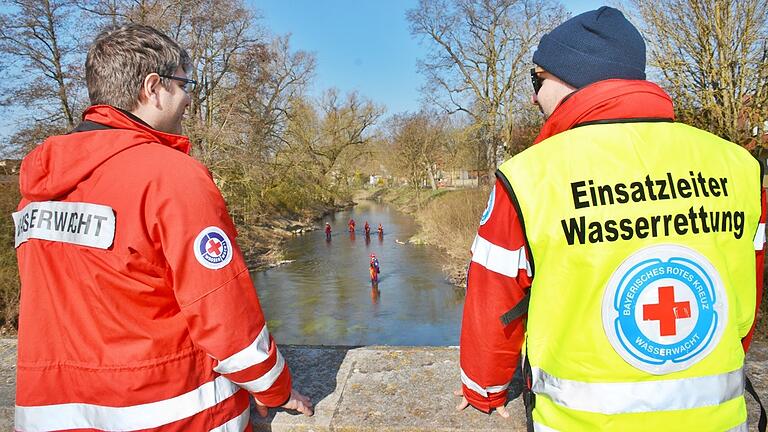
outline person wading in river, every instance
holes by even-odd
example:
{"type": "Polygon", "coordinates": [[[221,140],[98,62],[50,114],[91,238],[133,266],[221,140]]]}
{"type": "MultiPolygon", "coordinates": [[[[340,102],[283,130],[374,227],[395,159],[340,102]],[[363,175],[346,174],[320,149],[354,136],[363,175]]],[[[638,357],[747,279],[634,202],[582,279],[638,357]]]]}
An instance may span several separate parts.
{"type": "Polygon", "coordinates": [[[378,276],[380,273],[380,266],[379,261],[375,255],[376,254],[370,254],[370,267],[369,265],[370,271],[371,281],[374,282],[378,282],[378,276]]]}

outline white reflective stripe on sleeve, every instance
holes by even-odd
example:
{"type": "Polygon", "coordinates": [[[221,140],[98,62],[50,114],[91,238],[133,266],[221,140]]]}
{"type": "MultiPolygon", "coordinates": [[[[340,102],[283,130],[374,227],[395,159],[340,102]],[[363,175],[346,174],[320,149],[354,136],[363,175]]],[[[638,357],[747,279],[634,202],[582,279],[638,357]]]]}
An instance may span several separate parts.
{"type": "Polygon", "coordinates": [[[115,214],[111,207],[92,203],[72,202],[44,201],[46,202],[31,202],[21,210],[12,214],[15,226],[15,248],[19,246],[30,239],[37,239],[62,242],[104,249],[109,248],[113,243],[115,231],[115,214]]]}
{"type": "Polygon", "coordinates": [[[471,248],[472,252],[472,261],[476,262],[489,270],[502,274],[509,277],[516,277],[519,271],[523,269],[527,272],[528,276],[532,276],[531,268],[526,256],[525,246],[515,250],[509,250],[493,244],[477,234],[471,248]]]}
{"type": "Polygon", "coordinates": [[[227,374],[237,372],[248,368],[264,361],[269,357],[269,353],[270,339],[266,324],[265,324],[256,339],[247,347],[241,351],[219,362],[213,370],[221,374],[227,374]]]}
{"type": "Polygon", "coordinates": [[[278,378],[284,369],[285,363],[282,355],[278,349],[276,362],[273,368],[259,378],[254,380],[242,383],[237,382],[235,383],[249,391],[254,393],[268,390],[278,378]]]}
{"type": "Polygon", "coordinates": [[[246,407],[244,411],[236,417],[217,427],[210,430],[209,432],[243,432],[248,424],[250,420],[250,407],[246,407]]]}
{"type": "Polygon", "coordinates": [[[460,371],[461,375],[461,379],[462,383],[472,390],[484,397],[488,397],[488,393],[497,393],[502,391],[508,388],[509,383],[502,385],[497,386],[483,387],[469,378],[463,370],[462,368],[460,371]]]}
{"type": "Polygon", "coordinates": [[[544,395],[556,403],[571,409],[603,414],[637,413],[688,409],[718,405],[743,395],[744,391],[744,379],[743,368],[728,373],[701,377],[628,383],[590,383],[558,378],[548,374],[539,368],[532,368],[534,393],[544,395]]]}
{"type": "Polygon", "coordinates": [[[754,238],[754,246],[755,250],[763,250],[765,244],[766,238],[766,223],[760,223],[754,238]]]}
{"type": "Polygon", "coordinates": [[[130,431],[154,428],[187,418],[222,402],[236,393],[240,388],[226,378],[221,376],[212,381],[208,382],[193,390],[179,396],[155,402],[125,407],[115,407],[78,403],[38,406],[15,406],[15,429],[30,432],[77,429],[93,429],[113,431],[130,431]]]}

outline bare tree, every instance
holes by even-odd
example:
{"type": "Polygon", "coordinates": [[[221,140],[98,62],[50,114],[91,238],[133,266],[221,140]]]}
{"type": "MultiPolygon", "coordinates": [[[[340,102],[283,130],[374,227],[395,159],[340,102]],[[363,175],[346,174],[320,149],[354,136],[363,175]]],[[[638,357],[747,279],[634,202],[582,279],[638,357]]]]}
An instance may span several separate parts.
{"type": "Polygon", "coordinates": [[[256,24],[258,16],[240,0],[181,0],[169,1],[147,0],[81,0],[83,9],[102,19],[102,28],[127,23],[145,24],[155,27],[177,40],[189,52],[192,62],[191,78],[197,81],[198,85],[192,96],[188,119],[185,125],[190,138],[197,143],[196,150],[207,164],[215,161],[215,151],[222,143],[214,141],[223,136],[221,128],[228,124],[237,95],[235,88],[237,81],[235,68],[238,61],[267,40],[264,31],[256,24]]]}
{"type": "Polygon", "coordinates": [[[341,182],[350,174],[347,169],[355,159],[368,152],[373,136],[371,130],[383,113],[383,108],[361,97],[356,92],[348,93],[344,99],[340,98],[337,90],[331,89],[325,92],[320,103],[319,113],[305,102],[302,109],[296,111],[297,115],[292,116],[289,134],[295,150],[311,159],[312,165],[324,176],[329,176],[335,182],[341,182]]]}
{"type": "Polygon", "coordinates": [[[237,102],[235,106],[238,122],[247,125],[251,151],[266,159],[274,155],[287,143],[286,128],[293,101],[301,101],[315,71],[316,60],[313,54],[302,51],[291,51],[289,36],[274,37],[268,44],[253,45],[236,64],[238,83],[235,90],[238,96],[237,102]]]}
{"type": "Polygon", "coordinates": [[[60,127],[73,128],[78,116],[77,98],[76,94],[82,87],[80,62],[82,52],[74,26],[77,11],[70,0],[12,0],[0,10],[0,51],[5,68],[10,75],[3,86],[6,94],[1,98],[3,106],[13,105],[22,107],[37,121],[60,127]]]}
{"type": "Polygon", "coordinates": [[[263,42],[250,44],[231,59],[231,71],[214,93],[210,91],[206,111],[207,122],[192,119],[190,127],[195,128],[197,136],[206,138],[199,139],[196,154],[212,169],[234,212],[245,220],[250,214],[257,215],[270,210],[263,205],[264,193],[279,181],[278,177],[292,167],[289,163],[284,169],[276,158],[287,145],[287,127],[289,116],[295,109],[294,102],[301,99],[314,71],[315,60],[313,55],[300,51],[291,51],[288,36],[279,36],[263,42]]]}
{"type": "Polygon", "coordinates": [[[371,129],[384,112],[383,108],[362,97],[356,92],[351,92],[342,99],[334,88],[325,92],[320,106],[323,114],[323,120],[321,124],[322,139],[321,145],[311,150],[324,160],[324,171],[327,173],[334,169],[342,175],[347,175],[345,169],[347,165],[339,162],[348,162],[358,157],[367,150],[372,138],[371,129]]]}
{"type": "Polygon", "coordinates": [[[501,155],[500,151],[514,129],[515,118],[529,92],[526,77],[531,64],[532,52],[542,35],[564,20],[567,15],[563,6],[552,0],[420,0],[418,7],[407,12],[412,34],[420,36],[431,42],[429,56],[421,62],[421,69],[428,79],[425,95],[429,101],[450,113],[461,111],[469,115],[482,133],[481,146],[486,155],[487,170],[494,171],[501,155]]]}
{"type": "Polygon", "coordinates": [[[477,143],[484,138],[478,134],[479,129],[476,124],[470,122],[467,116],[454,115],[445,119],[446,126],[444,136],[441,145],[440,169],[447,172],[451,178],[455,175],[456,171],[465,170],[481,175],[485,173],[485,169],[487,165],[487,155],[477,143]]]}
{"type": "Polygon", "coordinates": [[[389,160],[390,169],[397,174],[406,178],[418,195],[423,183],[427,181],[433,190],[437,189],[435,178],[436,170],[445,143],[448,137],[445,119],[434,113],[423,111],[416,114],[395,115],[390,121],[392,133],[391,140],[391,156],[389,160]]]}
{"type": "Polygon", "coordinates": [[[649,43],[650,55],[649,61],[661,78],[661,83],[675,100],[678,115],[682,120],[755,150],[760,144],[759,137],[768,132],[764,123],[768,117],[768,0],[672,0],[661,2],[646,0],[632,0],[640,15],[644,35],[649,43]]]}
{"type": "Polygon", "coordinates": [[[182,10],[190,10],[192,2],[184,0],[77,0],[78,7],[87,12],[93,17],[102,19],[102,25],[111,27],[115,27],[127,23],[147,25],[168,31],[168,27],[179,23],[178,17],[182,14],[182,10]]]}

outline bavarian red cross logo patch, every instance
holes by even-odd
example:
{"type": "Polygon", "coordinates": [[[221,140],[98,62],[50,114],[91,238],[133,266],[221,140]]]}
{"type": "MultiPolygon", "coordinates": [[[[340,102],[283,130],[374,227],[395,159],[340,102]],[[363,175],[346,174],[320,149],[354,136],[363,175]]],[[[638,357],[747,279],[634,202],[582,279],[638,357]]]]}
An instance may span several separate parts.
{"type": "Polygon", "coordinates": [[[195,256],[198,262],[205,267],[211,269],[219,269],[224,267],[231,261],[232,255],[232,245],[226,233],[218,227],[211,226],[202,230],[195,239],[193,247],[195,256]]]}
{"type": "Polygon", "coordinates": [[[636,252],[630,256],[615,270],[606,286],[603,299],[602,317],[604,330],[613,348],[626,362],[643,371],[659,375],[687,369],[708,355],[718,343],[725,329],[728,309],[724,286],[719,274],[707,258],[692,249],[678,245],[657,245],[636,252]]]}

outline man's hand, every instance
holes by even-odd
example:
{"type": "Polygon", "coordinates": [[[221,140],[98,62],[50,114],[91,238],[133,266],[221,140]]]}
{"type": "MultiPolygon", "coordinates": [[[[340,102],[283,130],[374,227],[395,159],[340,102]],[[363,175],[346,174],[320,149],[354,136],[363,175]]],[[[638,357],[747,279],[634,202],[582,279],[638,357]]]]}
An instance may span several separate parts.
{"type": "MultiPolygon", "coordinates": [[[[461,396],[462,400],[456,407],[456,411],[461,411],[465,409],[469,404],[468,400],[464,396],[461,390],[454,391],[454,396],[461,396]]],[[[508,418],[509,414],[504,405],[503,405],[496,408],[495,409],[498,414],[504,418],[508,418]]]]}
{"type": "MultiPolygon", "coordinates": [[[[290,399],[283,405],[280,407],[290,410],[297,411],[307,416],[313,416],[313,408],[311,400],[294,389],[291,389],[290,399]]],[[[256,410],[258,415],[262,418],[268,416],[268,407],[262,404],[258,399],[254,398],[256,403],[256,410]]]]}

